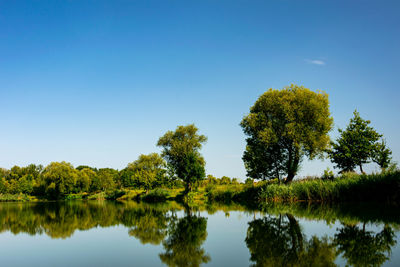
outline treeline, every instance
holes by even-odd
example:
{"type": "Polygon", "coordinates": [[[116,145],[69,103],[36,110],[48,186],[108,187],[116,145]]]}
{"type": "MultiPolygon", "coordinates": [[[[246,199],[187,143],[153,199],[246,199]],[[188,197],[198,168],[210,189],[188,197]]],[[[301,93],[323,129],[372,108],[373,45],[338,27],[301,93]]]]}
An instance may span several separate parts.
{"type": "MultiPolygon", "coordinates": [[[[46,166],[31,164],[25,167],[14,166],[9,170],[0,167],[0,193],[5,194],[23,194],[54,199],[61,198],[68,194],[89,193],[128,189],[138,189],[149,190],[155,188],[184,188],[184,183],[175,176],[170,174],[164,161],[157,153],[139,156],[139,159],[129,164],[126,168],[119,170],[108,168],[97,168],[81,165],[74,168],[72,164],[65,162],[53,162],[46,166]]],[[[205,186],[209,184],[218,185],[239,184],[238,179],[224,176],[219,179],[209,174],[207,178],[199,182],[198,186],[205,186]]]]}

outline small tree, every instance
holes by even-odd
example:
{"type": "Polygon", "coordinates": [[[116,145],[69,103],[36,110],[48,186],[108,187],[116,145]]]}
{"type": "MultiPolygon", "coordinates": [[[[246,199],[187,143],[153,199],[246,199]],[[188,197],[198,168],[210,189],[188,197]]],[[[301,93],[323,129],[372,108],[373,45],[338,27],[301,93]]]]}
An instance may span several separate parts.
{"type": "Polygon", "coordinates": [[[200,156],[195,153],[190,153],[186,155],[185,154],[184,158],[177,171],[179,174],[182,180],[185,182],[186,186],[186,191],[188,192],[192,191],[194,185],[197,187],[197,183],[201,180],[205,178],[205,171],[204,164],[202,158],[200,158],[200,156]]]}
{"type": "Polygon", "coordinates": [[[372,161],[376,163],[380,166],[382,171],[386,171],[384,170],[389,167],[389,163],[390,164],[392,159],[391,156],[392,152],[386,145],[385,139],[384,141],[382,138],[381,142],[376,143],[375,146],[373,154],[372,161]]]}
{"type": "Polygon", "coordinates": [[[340,168],[341,172],[354,171],[355,167],[359,166],[361,172],[364,173],[362,166],[370,161],[374,154],[376,147],[376,143],[382,135],[376,132],[373,128],[369,126],[370,122],[371,121],[362,119],[357,111],[354,111],[354,116],[345,130],[339,129],[340,136],[336,141],[331,143],[332,149],[329,153],[332,162],[336,164],[336,168],[340,168]]]}
{"type": "Polygon", "coordinates": [[[175,131],[169,131],[159,139],[157,145],[163,148],[162,155],[176,175],[180,179],[186,183],[186,190],[191,191],[195,182],[205,178],[204,169],[205,163],[204,159],[199,152],[203,144],[208,140],[206,136],[197,134],[198,128],[193,124],[185,126],[178,126],[175,131]]]}

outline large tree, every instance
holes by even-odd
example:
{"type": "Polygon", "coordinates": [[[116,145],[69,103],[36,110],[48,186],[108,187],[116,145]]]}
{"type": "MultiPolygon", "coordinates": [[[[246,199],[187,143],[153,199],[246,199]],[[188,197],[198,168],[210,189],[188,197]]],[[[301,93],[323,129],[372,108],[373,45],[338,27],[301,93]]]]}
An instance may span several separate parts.
{"type": "Polygon", "coordinates": [[[336,142],[332,142],[332,149],[329,153],[332,162],[336,164],[336,168],[341,169],[341,172],[352,171],[358,166],[359,166],[361,172],[364,173],[362,166],[370,161],[376,151],[377,146],[377,142],[382,135],[376,132],[373,128],[369,126],[370,122],[371,121],[362,119],[357,111],[354,111],[354,117],[350,119],[350,123],[345,130],[339,129],[340,135],[336,142]]]}
{"type": "Polygon", "coordinates": [[[159,139],[157,145],[163,148],[162,155],[169,165],[171,166],[178,178],[185,182],[187,191],[191,191],[195,182],[204,179],[205,173],[204,168],[205,162],[199,151],[207,140],[206,136],[198,134],[198,128],[193,124],[183,126],[178,126],[175,131],[169,131],[159,139]]]}
{"type": "Polygon", "coordinates": [[[330,114],[329,107],[328,95],[321,91],[315,92],[303,87],[291,84],[293,85],[283,88],[282,90],[270,89],[259,97],[255,103],[250,109],[250,113],[244,117],[240,124],[248,138],[246,139],[247,145],[243,157],[248,176],[257,179],[269,179],[276,178],[280,179],[281,176],[287,175],[286,183],[292,181],[298,171],[302,158],[306,156],[311,159],[317,156],[322,156],[328,146],[330,141],[328,133],[332,128],[333,120],[330,114]]]}

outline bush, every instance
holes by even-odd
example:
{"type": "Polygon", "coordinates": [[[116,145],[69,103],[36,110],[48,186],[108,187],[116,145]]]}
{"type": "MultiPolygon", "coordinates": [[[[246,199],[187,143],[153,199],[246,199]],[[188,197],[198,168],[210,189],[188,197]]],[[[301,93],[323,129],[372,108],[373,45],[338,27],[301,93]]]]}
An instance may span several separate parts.
{"type": "Polygon", "coordinates": [[[121,197],[126,194],[126,191],[124,190],[120,190],[116,189],[118,190],[107,191],[106,194],[105,198],[108,200],[115,200],[121,197]]]}
{"type": "Polygon", "coordinates": [[[144,195],[141,196],[141,200],[148,202],[159,202],[166,201],[170,196],[170,192],[166,189],[161,188],[157,188],[153,190],[152,190],[148,193],[144,195]]]}

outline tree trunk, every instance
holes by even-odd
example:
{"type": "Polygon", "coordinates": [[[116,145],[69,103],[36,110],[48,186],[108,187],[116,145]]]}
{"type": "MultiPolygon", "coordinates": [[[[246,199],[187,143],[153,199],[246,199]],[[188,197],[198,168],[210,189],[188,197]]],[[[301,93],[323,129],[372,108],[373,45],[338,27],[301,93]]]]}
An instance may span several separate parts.
{"type": "Polygon", "coordinates": [[[359,165],[361,173],[364,174],[366,173],[363,171],[362,164],[359,165]]]}
{"type": "Polygon", "coordinates": [[[285,181],[285,185],[286,184],[290,183],[293,179],[295,175],[293,172],[289,172],[287,177],[285,181]]]}
{"type": "Polygon", "coordinates": [[[192,185],[189,181],[186,185],[186,192],[188,193],[192,191],[192,185]]]}
{"type": "Polygon", "coordinates": [[[287,184],[291,182],[294,178],[296,174],[298,168],[299,160],[300,162],[299,152],[294,147],[294,151],[291,149],[289,149],[288,171],[288,175],[285,181],[285,184],[287,184]]]}

